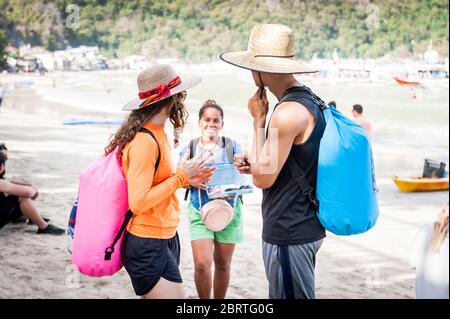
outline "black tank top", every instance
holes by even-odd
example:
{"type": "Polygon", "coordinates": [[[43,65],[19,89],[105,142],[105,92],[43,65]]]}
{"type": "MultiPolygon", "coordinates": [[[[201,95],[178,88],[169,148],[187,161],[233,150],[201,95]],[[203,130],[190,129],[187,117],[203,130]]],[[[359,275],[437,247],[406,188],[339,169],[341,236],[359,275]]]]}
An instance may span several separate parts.
{"type": "MultiPolygon", "coordinates": [[[[286,162],[282,168],[274,184],[269,188],[263,190],[262,210],[263,224],[262,239],[267,243],[279,245],[294,245],[310,243],[321,239],[326,236],[324,229],[316,215],[316,209],[309,199],[302,194],[300,187],[294,180],[286,162]]],[[[315,126],[309,138],[302,144],[298,145],[294,144],[291,149],[290,153],[304,172],[308,181],[313,188],[315,195],[319,148],[319,144],[325,128],[325,121],[322,113],[319,107],[311,101],[304,98],[305,94],[313,94],[309,88],[303,86],[301,87],[293,87],[286,90],[280,102],[285,102],[292,101],[300,103],[312,113],[315,119],[315,126]]]]}

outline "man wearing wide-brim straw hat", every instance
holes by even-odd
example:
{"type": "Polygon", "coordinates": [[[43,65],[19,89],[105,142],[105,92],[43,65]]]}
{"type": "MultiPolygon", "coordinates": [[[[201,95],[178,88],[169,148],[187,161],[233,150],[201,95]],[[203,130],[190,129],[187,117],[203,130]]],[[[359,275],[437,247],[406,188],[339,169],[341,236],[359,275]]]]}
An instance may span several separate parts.
{"type": "Polygon", "coordinates": [[[325,123],[321,110],[312,100],[319,99],[311,90],[297,81],[293,74],[300,73],[313,73],[315,69],[302,62],[295,59],[293,31],[285,25],[263,24],[254,27],[251,33],[246,51],[221,54],[220,58],[227,63],[251,70],[257,90],[248,102],[248,108],[254,120],[253,148],[249,160],[247,155],[235,158],[235,164],[241,173],[252,174],[254,184],[263,190],[262,210],[263,222],[263,256],[266,273],[269,283],[269,298],[315,298],[314,270],[316,254],[325,236],[325,231],[316,215],[317,204],[314,199],[318,161],[319,143],[324,131],[325,123]],[[280,101],[275,107],[270,120],[266,123],[268,104],[265,87],[280,101]],[[305,191],[304,183],[312,185],[305,191]],[[265,135],[264,129],[267,125],[268,130],[265,135]]]}

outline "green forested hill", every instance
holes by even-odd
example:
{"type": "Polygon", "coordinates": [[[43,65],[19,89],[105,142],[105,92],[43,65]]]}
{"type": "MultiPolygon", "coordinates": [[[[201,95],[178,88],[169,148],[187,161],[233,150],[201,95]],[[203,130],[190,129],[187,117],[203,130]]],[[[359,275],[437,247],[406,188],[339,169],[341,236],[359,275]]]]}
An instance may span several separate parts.
{"type": "Polygon", "coordinates": [[[205,61],[216,57],[219,52],[245,49],[250,30],[257,23],[265,22],[286,24],[295,30],[297,57],[311,58],[315,52],[320,56],[328,56],[336,48],[342,57],[378,57],[390,52],[400,56],[422,53],[431,38],[435,49],[448,56],[448,0],[388,0],[382,1],[346,0],[260,0],[238,1],[176,0],[172,1],[130,0],[107,1],[103,0],[0,0],[0,26],[5,32],[11,44],[28,43],[39,45],[51,50],[63,48],[67,45],[98,45],[108,57],[133,53],[144,54],[150,57],[177,57],[194,62],[205,61]],[[80,23],[78,28],[70,28],[74,13],[67,9],[68,4],[76,4],[79,8],[80,23]]]}

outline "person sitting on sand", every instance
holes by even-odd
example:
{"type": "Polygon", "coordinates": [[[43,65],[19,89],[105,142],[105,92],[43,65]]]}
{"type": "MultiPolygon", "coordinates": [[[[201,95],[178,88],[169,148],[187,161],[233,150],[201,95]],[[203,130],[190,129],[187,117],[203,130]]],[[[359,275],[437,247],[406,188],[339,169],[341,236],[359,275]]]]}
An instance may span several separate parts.
{"type": "Polygon", "coordinates": [[[5,172],[5,167],[7,159],[7,150],[3,143],[2,150],[0,150],[0,228],[1,228],[10,222],[18,219],[23,216],[27,217],[30,221],[38,226],[37,234],[43,234],[60,235],[65,233],[65,230],[48,223],[44,220],[35,207],[33,202],[38,196],[38,190],[28,184],[9,181],[4,178],[5,172]]]}

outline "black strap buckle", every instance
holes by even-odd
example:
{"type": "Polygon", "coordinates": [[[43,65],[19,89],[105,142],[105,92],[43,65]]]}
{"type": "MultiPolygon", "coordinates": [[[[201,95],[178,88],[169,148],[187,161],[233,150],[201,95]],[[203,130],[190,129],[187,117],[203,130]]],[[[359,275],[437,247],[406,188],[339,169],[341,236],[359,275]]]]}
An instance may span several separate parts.
{"type": "Polygon", "coordinates": [[[106,247],[104,260],[111,260],[111,257],[114,252],[114,248],[112,247],[108,247],[107,249],[106,247]]]}
{"type": "Polygon", "coordinates": [[[319,203],[317,199],[313,196],[312,192],[308,192],[308,197],[311,203],[315,206],[318,211],[319,208],[319,203]]]}

